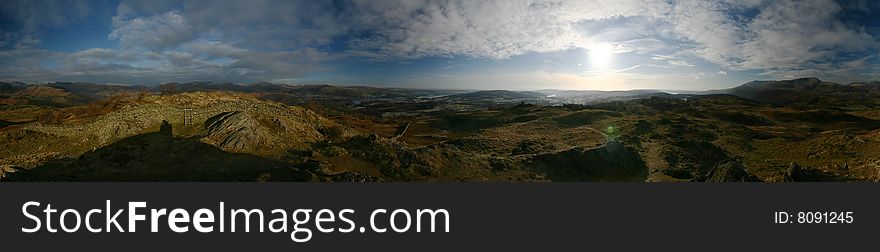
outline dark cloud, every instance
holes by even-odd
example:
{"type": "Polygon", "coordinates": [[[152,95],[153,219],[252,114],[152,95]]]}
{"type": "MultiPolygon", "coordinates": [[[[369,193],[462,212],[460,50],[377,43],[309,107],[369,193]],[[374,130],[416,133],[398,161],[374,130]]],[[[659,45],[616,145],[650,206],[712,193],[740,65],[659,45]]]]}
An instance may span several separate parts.
{"type": "MultiPolygon", "coordinates": [[[[204,0],[172,1],[156,1],[141,0],[121,2],[115,21],[122,27],[130,28],[129,32],[139,34],[143,31],[159,31],[171,29],[159,38],[153,38],[151,44],[166,46],[178,45],[190,39],[209,37],[242,46],[270,49],[296,49],[329,43],[333,39],[347,31],[347,27],[343,22],[342,10],[328,1],[288,1],[254,0],[245,1],[227,0],[212,1],[204,0]],[[188,38],[183,33],[191,34],[188,38]]],[[[122,34],[129,34],[124,30],[118,30],[122,34]]]]}
{"type": "Polygon", "coordinates": [[[50,27],[61,26],[73,21],[84,18],[93,13],[93,11],[89,2],[72,0],[52,0],[40,1],[18,0],[4,0],[0,5],[0,38],[0,48],[22,47],[26,46],[31,47],[39,44],[39,38],[38,33],[40,29],[50,27]]]}

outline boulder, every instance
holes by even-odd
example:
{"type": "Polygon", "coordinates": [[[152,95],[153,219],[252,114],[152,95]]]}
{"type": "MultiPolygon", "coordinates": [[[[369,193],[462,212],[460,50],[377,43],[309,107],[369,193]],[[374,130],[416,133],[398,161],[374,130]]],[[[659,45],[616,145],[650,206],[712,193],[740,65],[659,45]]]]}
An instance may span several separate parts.
{"type": "Polygon", "coordinates": [[[748,173],[743,165],[738,162],[734,161],[722,161],[715,165],[708,178],[706,181],[709,182],[756,182],[760,181],[758,178],[748,173]]]}
{"type": "Polygon", "coordinates": [[[610,141],[604,145],[594,148],[578,147],[563,151],[536,155],[527,160],[526,166],[539,170],[544,170],[549,178],[554,181],[644,181],[647,177],[647,166],[638,153],[632,149],[617,141],[610,141]]]}
{"type": "Polygon", "coordinates": [[[254,118],[247,114],[239,111],[233,112],[225,112],[208,119],[205,123],[207,134],[205,138],[206,142],[219,147],[224,150],[232,152],[245,152],[252,151],[258,148],[267,141],[266,137],[270,135],[260,125],[254,118]]]}
{"type": "Polygon", "coordinates": [[[804,171],[799,164],[793,161],[792,161],[789,166],[785,179],[787,181],[791,181],[791,182],[803,180],[804,176],[804,171]]]}

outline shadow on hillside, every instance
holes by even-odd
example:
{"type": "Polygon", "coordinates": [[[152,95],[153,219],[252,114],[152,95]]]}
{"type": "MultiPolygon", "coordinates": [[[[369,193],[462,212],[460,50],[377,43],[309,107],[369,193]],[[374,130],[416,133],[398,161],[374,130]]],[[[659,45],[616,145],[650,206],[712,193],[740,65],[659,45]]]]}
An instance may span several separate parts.
{"type": "Polygon", "coordinates": [[[801,173],[794,175],[790,178],[795,182],[838,182],[853,181],[853,179],[844,177],[830,172],[824,171],[817,169],[805,169],[799,172],[801,173]]]}
{"type": "Polygon", "coordinates": [[[77,158],[70,158],[53,161],[32,169],[9,174],[5,180],[10,181],[307,181],[311,179],[310,173],[294,168],[291,164],[247,154],[229,153],[211,145],[200,142],[197,138],[173,138],[169,125],[158,132],[147,133],[126,138],[84,154],[77,158]]]}
{"type": "Polygon", "coordinates": [[[8,126],[23,124],[25,123],[17,122],[13,122],[2,120],[0,120],[0,129],[4,128],[8,126]]]}

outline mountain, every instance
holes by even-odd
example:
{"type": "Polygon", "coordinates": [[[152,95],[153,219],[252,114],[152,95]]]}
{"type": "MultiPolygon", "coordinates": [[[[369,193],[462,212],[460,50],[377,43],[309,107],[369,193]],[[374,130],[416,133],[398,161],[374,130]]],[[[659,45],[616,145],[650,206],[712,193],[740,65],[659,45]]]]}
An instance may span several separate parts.
{"type": "Polygon", "coordinates": [[[248,90],[243,85],[231,83],[196,82],[188,82],[184,83],[172,82],[167,83],[163,83],[151,89],[155,92],[170,93],[176,93],[200,91],[236,91],[243,92],[248,90]]]}
{"type": "Polygon", "coordinates": [[[66,107],[75,105],[79,105],[121,95],[133,96],[139,92],[148,91],[147,87],[137,86],[115,85],[78,82],[57,82],[42,84],[27,84],[19,82],[0,82],[0,97],[5,98],[11,98],[15,100],[14,104],[26,104],[42,106],[59,107],[66,107]]]}
{"type": "Polygon", "coordinates": [[[143,91],[145,92],[149,90],[149,89],[143,86],[116,85],[108,84],[100,84],[84,82],[52,82],[44,85],[54,88],[60,89],[73,94],[84,97],[95,99],[106,98],[116,95],[132,93],[143,91]]]}
{"type": "Polygon", "coordinates": [[[202,141],[216,146],[226,151],[236,153],[252,153],[267,156],[280,156],[290,149],[302,149],[308,147],[308,143],[324,140],[324,136],[320,131],[326,126],[332,125],[332,123],[308,110],[297,107],[280,108],[267,106],[263,109],[246,111],[238,110],[231,110],[222,112],[209,118],[203,123],[205,134],[202,141]]]}
{"type": "Polygon", "coordinates": [[[23,88],[18,90],[15,92],[7,94],[10,98],[16,98],[25,99],[27,104],[38,105],[42,105],[54,107],[61,107],[76,104],[81,104],[86,102],[87,98],[79,96],[66,90],[46,85],[28,85],[23,88]]]}
{"type": "MultiPolygon", "coordinates": [[[[18,129],[2,133],[15,132],[11,135],[1,134],[0,149],[8,150],[13,149],[27,155],[43,153],[63,157],[74,157],[95,147],[103,146],[124,138],[149,132],[165,121],[175,126],[175,135],[183,137],[199,136],[200,141],[234,153],[245,152],[266,157],[279,157],[291,149],[300,149],[308,147],[309,143],[325,139],[320,130],[335,124],[307,109],[253,98],[246,95],[221,92],[191,92],[173,95],[149,95],[139,100],[132,100],[103,114],[59,122],[51,122],[39,120],[23,125],[18,129]]],[[[18,156],[8,161],[26,167],[31,163],[29,158],[18,160],[18,156]]]]}
{"type": "Polygon", "coordinates": [[[730,89],[709,91],[706,93],[725,94],[730,94],[754,101],[781,106],[808,107],[829,107],[844,104],[856,106],[861,106],[867,100],[876,100],[880,90],[877,85],[867,84],[853,84],[847,85],[823,81],[817,78],[801,78],[792,80],[770,81],[753,81],[730,89]]]}
{"type": "Polygon", "coordinates": [[[110,144],[90,150],[77,157],[61,158],[44,163],[33,169],[21,170],[6,175],[4,179],[8,181],[306,181],[310,179],[309,173],[292,167],[289,163],[248,154],[227,152],[215,146],[201,142],[196,139],[175,137],[172,132],[172,126],[166,122],[162,122],[159,131],[147,132],[123,138],[110,144]]]}
{"type": "Polygon", "coordinates": [[[856,82],[849,84],[851,86],[862,89],[869,90],[870,93],[880,93],[880,81],[872,81],[870,82],[856,82]]]}
{"type": "Polygon", "coordinates": [[[14,93],[20,90],[25,88],[27,86],[25,83],[19,82],[0,82],[0,94],[5,94],[14,93]]]}

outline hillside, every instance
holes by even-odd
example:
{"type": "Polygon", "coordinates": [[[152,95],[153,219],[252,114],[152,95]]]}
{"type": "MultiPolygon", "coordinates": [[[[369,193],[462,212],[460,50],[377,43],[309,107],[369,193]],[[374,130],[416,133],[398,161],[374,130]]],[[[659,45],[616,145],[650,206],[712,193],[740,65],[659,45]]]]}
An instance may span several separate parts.
{"type": "Polygon", "coordinates": [[[835,84],[811,78],[782,81],[759,81],[711,94],[670,94],[648,90],[618,91],[558,91],[554,94],[500,90],[463,93],[447,91],[318,85],[178,83],[176,89],[159,87],[147,92],[121,91],[108,97],[88,96],[88,92],[102,92],[101,85],[77,84],[6,85],[8,103],[0,104],[0,179],[20,181],[523,181],[647,181],[651,182],[830,181],[880,181],[880,103],[875,95],[876,83],[835,84]]]}
{"type": "Polygon", "coordinates": [[[23,125],[17,128],[0,131],[0,149],[7,150],[0,159],[0,163],[21,167],[32,167],[48,159],[76,157],[88,151],[108,145],[121,139],[154,131],[166,120],[174,129],[174,137],[189,137],[206,135],[201,141],[216,144],[220,148],[225,148],[233,152],[247,150],[262,156],[279,157],[291,148],[306,148],[308,143],[324,139],[318,129],[334,124],[309,110],[276,103],[258,100],[247,96],[227,93],[212,93],[197,92],[165,96],[156,95],[134,100],[108,113],[92,117],[58,123],[32,123],[23,125]],[[218,125],[204,123],[211,118],[224,113],[235,113],[250,119],[249,123],[242,124],[234,118],[225,120],[218,125]],[[249,142],[254,138],[237,138],[236,132],[229,132],[229,125],[240,125],[237,130],[255,135],[261,142],[249,142]],[[226,138],[235,139],[238,147],[232,148],[224,143],[226,138]],[[192,122],[184,124],[184,113],[190,113],[192,122]]]}
{"type": "Polygon", "coordinates": [[[867,104],[874,104],[880,97],[880,87],[864,83],[846,85],[822,81],[817,78],[803,78],[799,79],[778,81],[753,81],[730,89],[714,91],[713,93],[721,93],[734,95],[751,100],[774,105],[799,107],[803,108],[810,107],[816,108],[823,107],[861,107],[867,104]]]}

